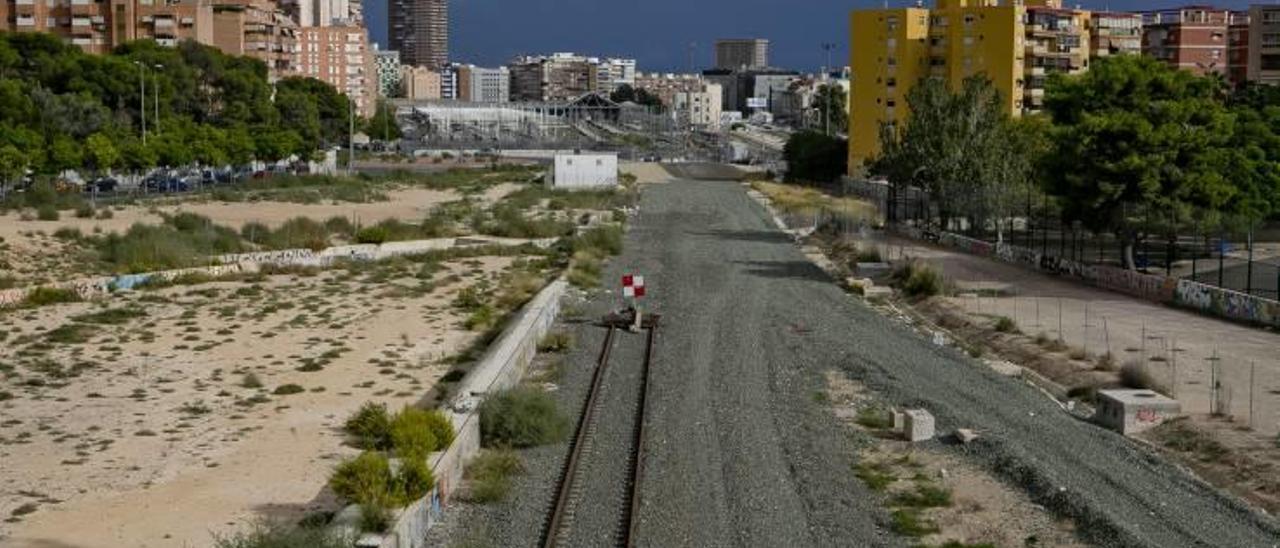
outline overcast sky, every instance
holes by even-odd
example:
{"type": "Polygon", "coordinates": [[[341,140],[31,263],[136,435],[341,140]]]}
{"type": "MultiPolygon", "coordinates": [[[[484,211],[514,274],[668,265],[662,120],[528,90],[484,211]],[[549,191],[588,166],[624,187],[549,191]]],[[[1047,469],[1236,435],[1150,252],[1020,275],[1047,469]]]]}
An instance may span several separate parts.
{"type": "MultiPolygon", "coordinates": [[[[712,43],[720,37],[760,37],[771,39],[773,65],[812,71],[826,63],[823,42],[837,43],[833,64],[843,64],[848,40],[848,12],[853,8],[882,6],[885,2],[873,0],[648,0],[626,2],[614,0],[449,0],[452,20],[451,59],[483,65],[500,65],[517,54],[569,51],[602,56],[636,57],[642,71],[687,70],[692,43],[695,67],[701,70],[712,63],[712,43]]],[[[1117,0],[1077,2],[1085,8],[1120,10],[1153,9],[1205,2],[1201,0],[1117,0]]],[[[385,0],[364,0],[373,39],[385,45],[386,27],[385,0]]],[[[1222,8],[1244,9],[1250,0],[1232,0],[1215,3],[1222,8]]],[[[915,5],[910,1],[890,0],[889,6],[915,5]]]]}

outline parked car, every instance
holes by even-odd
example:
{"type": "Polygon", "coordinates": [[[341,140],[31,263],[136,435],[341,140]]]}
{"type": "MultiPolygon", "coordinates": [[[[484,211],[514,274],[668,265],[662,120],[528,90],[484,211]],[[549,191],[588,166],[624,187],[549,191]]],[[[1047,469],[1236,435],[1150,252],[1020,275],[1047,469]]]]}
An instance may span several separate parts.
{"type": "Polygon", "coordinates": [[[87,193],[108,193],[115,192],[119,186],[119,180],[109,176],[104,176],[92,180],[83,186],[83,191],[87,193]]]}

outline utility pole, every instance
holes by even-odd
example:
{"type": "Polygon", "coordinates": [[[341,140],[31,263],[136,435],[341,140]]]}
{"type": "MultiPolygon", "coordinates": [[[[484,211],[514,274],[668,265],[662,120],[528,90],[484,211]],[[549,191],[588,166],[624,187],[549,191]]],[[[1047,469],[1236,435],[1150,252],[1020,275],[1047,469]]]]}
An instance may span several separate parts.
{"type": "Polygon", "coordinates": [[[147,138],[146,120],[145,85],[145,65],[138,61],[134,61],[134,64],[138,66],[140,70],[139,78],[140,92],[140,109],[141,121],[142,143],[145,147],[147,138]]]}

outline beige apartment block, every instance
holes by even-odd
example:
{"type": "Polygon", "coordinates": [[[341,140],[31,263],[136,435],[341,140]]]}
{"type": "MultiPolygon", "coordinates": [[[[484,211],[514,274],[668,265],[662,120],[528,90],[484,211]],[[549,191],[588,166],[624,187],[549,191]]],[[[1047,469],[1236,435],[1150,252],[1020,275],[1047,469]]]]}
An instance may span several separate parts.
{"type": "Polygon", "coordinates": [[[1250,28],[1248,36],[1248,49],[1247,78],[1251,81],[1273,85],[1280,84],[1280,5],[1255,5],[1250,8],[1249,15],[1250,28]]]}
{"type": "Polygon", "coordinates": [[[315,78],[331,85],[352,99],[358,111],[366,116],[372,115],[376,107],[377,79],[366,29],[361,24],[336,26],[299,28],[295,61],[296,75],[315,78]]]}
{"type": "Polygon", "coordinates": [[[441,74],[424,67],[401,66],[401,81],[403,97],[412,100],[441,100],[441,74]]]}
{"type": "Polygon", "coordinates": [[[225,53],[233,55],[245,55],[257,58],[266,63],[273,79],[280,76],[297,72],[296,62],[298,24],[274,3],[268,0],[234,0],[218,3],[213,9],[213,44],[225,53]]]}

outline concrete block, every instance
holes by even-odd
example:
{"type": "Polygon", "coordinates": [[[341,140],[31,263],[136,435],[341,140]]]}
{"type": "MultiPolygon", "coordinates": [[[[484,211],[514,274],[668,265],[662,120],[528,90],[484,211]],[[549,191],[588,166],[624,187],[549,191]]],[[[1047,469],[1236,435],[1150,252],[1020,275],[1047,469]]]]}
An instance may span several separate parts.
{"type": "Polygon", "coordinates": [[[918,442],[930,440],[935,436],[935,423],[934,418],[928,411],[920,409],[908,410],[905,413],[905,435],[907,440],[913,442],[918,442]]]}
{"type": "Polygon", "coordinates": [[[895,409],[890,411],[892,418],[892,426],[894,432],[903,432],[905,429],[905,414],[901,411],[895,409]]]}
{"type": "Polygon", "coordinates": [[[968,429],[957,429],[955,432],[956,439],[962,444],[968,444],[977,439],[978,435],[975,431],[968,429]]]}
{"type": "Polygon", "coordinates": [[[1181,406],[1179,402],[1150,390],[1103,390],[1098,392],[1095,422],[1103,426],[1127,436],[1142,432],[1181,415],[1181,406]]]}

